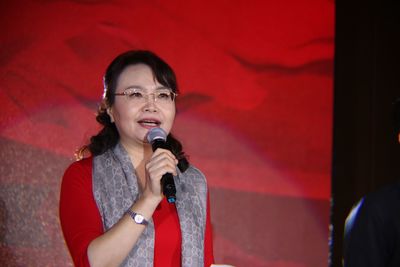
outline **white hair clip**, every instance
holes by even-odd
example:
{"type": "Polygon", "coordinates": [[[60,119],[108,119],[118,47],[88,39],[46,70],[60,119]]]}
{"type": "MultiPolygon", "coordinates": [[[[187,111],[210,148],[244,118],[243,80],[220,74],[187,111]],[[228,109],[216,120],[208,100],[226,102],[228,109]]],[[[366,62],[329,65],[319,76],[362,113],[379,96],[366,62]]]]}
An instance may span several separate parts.
{"type": "Polygon", "coordinates": [[[107,86],[105,80],[105,76],[103,76],[103,92],[102,99],[104,100],[106,97],[107,90],[107,86]]]}

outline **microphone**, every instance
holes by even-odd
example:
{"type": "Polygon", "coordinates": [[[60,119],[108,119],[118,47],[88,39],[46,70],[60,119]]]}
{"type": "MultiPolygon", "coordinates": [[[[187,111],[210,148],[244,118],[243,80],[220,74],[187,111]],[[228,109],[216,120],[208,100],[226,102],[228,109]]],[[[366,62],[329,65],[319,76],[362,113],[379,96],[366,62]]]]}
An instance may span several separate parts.
{"type": "MultiPolygon", "coordinates": [[[[153,128],[148,132],[147,137],[148,142],[152,145],[152,150],[154,151],[158,148],[162,148],[164,149],[171,150],[167,143],[166,144],[166,139],[167,135],[163,129],[159,128],[153,128]]],[[[168,202],[171,203],[175,203],[176,199],[176,189],[173,177],[174,176],[170,173],[166,173],[162,176],[161,180],[161,184],[163,193],[166,197],[168,202]]]]}

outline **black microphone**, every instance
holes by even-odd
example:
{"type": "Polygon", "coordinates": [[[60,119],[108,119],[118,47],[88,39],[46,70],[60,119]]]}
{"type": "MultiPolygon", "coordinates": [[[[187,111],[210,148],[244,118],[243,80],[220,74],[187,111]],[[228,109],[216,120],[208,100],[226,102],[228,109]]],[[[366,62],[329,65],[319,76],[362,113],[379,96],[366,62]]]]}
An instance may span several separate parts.
{"type": "MultiPolygon", "coordinates": [[[[158,148],[162,148],[164,149],[171,150],[167,143],[166,142],[166,137],[167,135],[163,129],[159,128],[153,128],[148,132],[147,137],[148,142],[152,145],[152,150],[154,151],[158,148]]],[[[166,173],[162,176],[161,183],[163,193],[166,197],[168,202],[171,203],[175,203],[176,199],[176,189],[173,177],[174,176],[170,173],[166,173]]]]}

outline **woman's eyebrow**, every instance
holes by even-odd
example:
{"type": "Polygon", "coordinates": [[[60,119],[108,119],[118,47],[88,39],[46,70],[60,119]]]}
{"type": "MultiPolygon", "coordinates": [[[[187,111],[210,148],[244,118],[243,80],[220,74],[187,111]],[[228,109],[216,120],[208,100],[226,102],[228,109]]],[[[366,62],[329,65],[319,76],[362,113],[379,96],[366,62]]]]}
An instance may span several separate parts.
{"type": "MultiPolygon", "coordinates": [[[[134,89],[139,89],[144,91],[148,91],[152,90],[139,85],[131,85],[127,87],[123,90],[134,89]]],[[[170,90],[170,88],[166,86],[160,85],[153,89],[156,90],[166,90],[164,89],[170,90]]]]}

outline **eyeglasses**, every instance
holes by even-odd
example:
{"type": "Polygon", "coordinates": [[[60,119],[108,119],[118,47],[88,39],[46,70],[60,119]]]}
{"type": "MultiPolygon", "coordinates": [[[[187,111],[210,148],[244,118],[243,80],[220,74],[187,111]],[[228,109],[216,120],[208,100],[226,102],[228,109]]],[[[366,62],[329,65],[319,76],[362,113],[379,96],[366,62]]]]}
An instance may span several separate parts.
{"type": "Polygon", "coordinates": [[[178,94],[177,94],[173,92],[169,89],[158,89],[153,93],[146,93],[144,89],[138,88],[129,88],[124,91],[120,93],[114,93],[115,96],[124,96],[130,101],[137,103],[146,103],[149,99],[150,96],[152,96],[154,101],[155,102],[159,104],[172,104],[175,100],[175,99],[178,94]]]}

